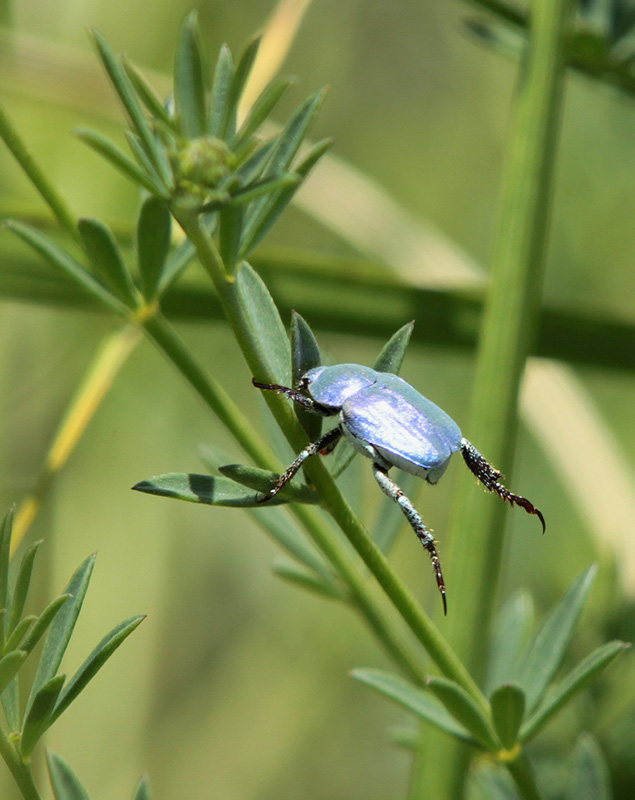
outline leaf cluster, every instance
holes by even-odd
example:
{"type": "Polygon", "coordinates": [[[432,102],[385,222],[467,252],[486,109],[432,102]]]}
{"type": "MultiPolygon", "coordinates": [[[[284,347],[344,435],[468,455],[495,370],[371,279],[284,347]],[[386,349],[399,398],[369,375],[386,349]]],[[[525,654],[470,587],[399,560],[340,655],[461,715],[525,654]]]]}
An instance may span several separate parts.
{"type": "Polygon", "coordinates": [[[36,553],[40,543],[32,544],[23,557],[14,580],[10,581],[9,560],[13,513],[9,512],[5,517],[0,528],[0,694],[7,730],[0,730],[2,755],[14,773],[28,769],[33,751],[40,739],[57,719],[67,710],[114,652],[141,622],[144,616],[135,616],[120,623],[102,639],[70,678],[60,671],[61,663],[73,633],[94,568],[95,554],[89,556],[75,571],[61,595],[56,598],[38,615],[23,615],[31,582],[36,553]],[[44,642],[26,701],[22,709],[20,701],[20,671],[25,661],[44,637],[44,642]]]}
{"type": "Polygon", "coordinates": [[[519,594],[511,598],[502,609],[494,626],[490,650],[489,709],[483,712],[457,683],[441,677],[430,677],[425,688],[416,687],[397,676],[375,670],[354,670],[353,677],[391,699],[419,718],[461,741],[468,743],[477,749],[490,752],[503,762],[515,758],[521,748],[533,740],[558,713],[593,681],[629,645],[621,641],[614,641],[599,647],[557,681],[557,676],[596,573],[594,565],[576,578],[563,597],[546,616],[527,645],[524,638],[530,627],[530,607],[519,594]]]}

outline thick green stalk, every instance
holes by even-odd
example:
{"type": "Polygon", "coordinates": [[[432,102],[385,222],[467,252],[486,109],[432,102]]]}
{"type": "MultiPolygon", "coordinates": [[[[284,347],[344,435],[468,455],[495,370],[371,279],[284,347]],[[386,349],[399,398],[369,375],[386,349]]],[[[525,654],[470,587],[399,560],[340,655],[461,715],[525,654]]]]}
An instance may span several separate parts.
{"type": "MultiPolygon", "coordinates": [[[[489,460],[506,471],[511,466],[517,422],[517,397],[527,355],[535,334],[542,287],[544,256],[556,146],[562,109],[562,92],[564,80],[563,49],[570,0],[534,0],[531,6],[529,44],[521,69],[515,110],[504,167],[499,216],[494,246],[489,293],[486,305],[476,365],[470,424],[464,433],[489,460]]],[[[489,636],[489,625],[499,577],[504,536],[503,505],[498,499],[477,490],[471,475],[466,470],[459,480],[452,530],[452,551],[448,569],[448,585],[452,587],[453,611],[449,623],[451,641],[472,674],[479,678],[483,675],[489,636]]],[[[412,797],[459,798],[465,770],[466,749],[440,736],[431,735],[422,768],[425,773],[412,797]]],[[[536,546],[540,547],[539,524],[527,517],[528,534],[536,536],[536,546]]]]}
{"type": "MultiPolygon", "coordinates": [[[[411,630],[444,675],[460,684],[487,713],[487,703],[482,694],[445,639],[393,571],[385,557],[365,530],[342,495],[328,471],[317,458],[305,468],[324,500],[324,504],[411,630]]],[[[184,215],[178,220],[196,249],[200,260],[212,279],[224,310],[249,366],[262,381],[267,379],[267,367],[260,358],[257,343],[251,340],[235,283],[228,279],[219,253],[212,239],[194,216],[184,215]]],[[[298,451],[307,444],[306,436],[287,401],[275,394],[267,393],[267,402],[292,446],[298,451]]]]}
{"type": "Polygon", "coordinates": [[[18,753],[4,730],[0,729],[0,754],[14,778],[22,794],[24,800],[43,800],[36,787],[31,773],[30,766],[24,764],[20,758],[18,753]]]}

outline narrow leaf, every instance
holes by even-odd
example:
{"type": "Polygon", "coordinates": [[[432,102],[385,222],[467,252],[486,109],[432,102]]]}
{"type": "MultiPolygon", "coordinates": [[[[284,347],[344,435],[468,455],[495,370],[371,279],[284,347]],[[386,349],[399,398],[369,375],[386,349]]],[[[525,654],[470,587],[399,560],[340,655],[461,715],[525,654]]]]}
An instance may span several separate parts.
{"type": "Polygon", "coordinates": [[[292,83],[292,80],[282,80],[271,84],[265,88],[254,103],[249,111],[243,124],[240,129],[238,138],[233,151],[238,155],[241,149],[250,138],[260,127],[269,116],[276,105],[292,83]]]}
{"type": "Polygon", "coordinates": [[[496,686],[506,683],[515,683],[522,666],[533,627],[534,609],[532,598],[527,592],[521,590],[513,594],[503,605],[500,611],[494,620],[489,659],[489,665],[486,686],[489,692],[496,686]]]}
{"type": "Polygon", "coordinates": [[[5,654],[0,660],[0,694],[4,691],[10,683],[19,670],[24,661],[27,657],[28,653],[22,650],[15,650],[5,654]]]}
{"type": "Polygon", "coordinates": [[[523,718],[525,707],[525,697],[521,688],[511,683],[500,687],[493,692],[491,699],[492,718],[495,729],[504,748],[511,750],[516,743],[523,718]]]}
{"type": "Polygon", "coordinates": [[[239,179],[240,185],[247,185],[257,180],[265,168],[274,150],[279,139],[278,135],[268,141],[264,142],[254,150],[235,172],[235,176],[239,179]]]}
{"type": "Polygon", "coordinates": [[[438,701],[427,692],[414,686],[401,678],[379,670],[363,669],[356,669],[351,672],[352,677],[369,686],[405,708],[420,718],[458,739],[480,747],[464,727],[455,720],[438,701]]]}
{"type": "Polygon", "coordinates": [[[166,157],[156,140],[153,132],[146,118],[130,80],[105,39],[97,30],[93,29],[93,37],[103,64],[112,83],[123,104],[148,156],[161,178],[165,190],[169,191],[172,184],[172,177],[166,157]]]}
{"type": "Polygon", "coordinates": [[[20,743],[20,752],[24,760],[28,759],[33,751],[38,741],[45,732],[52,722],[51,715],[66,678],[64,675],[58,675],[46,683],[37,693],[25,718],[20,743]]]}
{"type": "Polygon", "coordinates": [[[595,576],[597,569],[594,564],[578,577],[572,584],[562,599],[546,617],[530,649],[518,682],[525,690],[527,698],[527,710],[532,711],[541,699],[561,663],[595,576]]]}
{"type": "Polygon", "coordinates": [[[292,562],[287,560],[277,559],[273,565],[273,570],[276,575],[282,579],[298,587],[318,595],[331,599],[344,600],[345,596],[335,583],[330,582],[322,576],[303,568],[292,562]]]}
{"type": "Polygon", "coordinates": [[[36,554],[41,542],[41,540],[32,545],[22,559],[15,586],[11,607],[11,613],[9,619],[7,630],[8,635],[15,629],[19,622],[24,608],[31,580],[33,567],[36,554]]]}
{"type": "Polygon", "coordinates": [[[236,279],[236,300],[244,310],[246,322],[246,334],[257,354],[261,367],[256,377],[260,380],[276,382],[288,386],[291,378],[290,370],[291,358],[289,341],[277,308],[266,286],[260,277],[249,264],[244,263],[238,273],[236,279]]]}
{"type": "Polygon", "coordinates": [[[51,717],[51,724],[61,715],[83,690],[110,657],[123,642],[137,627],[145,617],[142,615],[138,615],[122,622],[114,628],[103,638],[86,659],[66,685],[62,692],[51,717]]]}
{"type": "Polygon", "coordinates": [[[4,609],[6,613],[4,619],[2,628],[0,631],[0,643],[4,642],[4,635],[10,611],[9,575],[10,549],[14,512],[14,510],[10,509],[4,517],[0,526],[0,609],[4,609]]]}
{"type": "Polygon", "coordinates": [[[267,178],[250,184],[231,193],[231,199],[232,205],[243,205],[263,196],[273,196],[274,193],[278,193],[282,190],[293,189],[299,185],[301,177],[294,173],[286,172],[281,175],[273,178],[267,178]]]}
{"type": "Polygon", "coordinates": [[[611,795],[608,766],[596,740],[589,734],[584,733],[580,736],[574,750],[572,768],[567,787],[565,800],[611,800],[611,795]]]}
{"type": "Polygon", "coordinates": [[[127,315],[127,308],[110,292],[104,287],[82,266],[49,239],[30,226],[16,221],[5,222],[6,227],[17,235],[56,268],[60,270],[83,288],[90,295],[101,303],[117,313],[127,315]]]}
{"type": "MultiPolygon", "coordinates": [[[[280,134],[271,158],[263,176],[268,178],[277,177],[282,173],[291,169],[292,162],[324,98],[325,90],[319,90],[308,97],[297,109],[280,134]]],[[[248,229],[250,234],[259,226],[263,217],[268,204],[267,199],[263,199],[250,210],[250,218],[248,222],[248,229]]]]}
{"type": "Polygon", "coordinates": [[[51,785],[55,796],[55,800],[90,800],[89,796],[77,777],[66,762],[60,757],[49,751],[47,754],[47,761],[51,785]]]}
{"type": "Polygon", "coordinates": [[[50,603],[40,615],[26,637],[22,645],[22,649],[29,653],[33,650],[52,622],[61,607],[70,599],[70,595],[65,594],[58,597],[50,603]]]}
{"type": "Polygon", "coordinates": [[[614,641],[601,646],[582,661],[548,694],[521,730],[521,740],[526,741],[536,736],[555,715],[575,696],[585,689],[612,662],[614,658],[630,646],[626,642],[614,641]]]}
{"type": "Polygon", "coordinates": [[[94,566],[96,555],[92,554],[80,565],[71,578],[65,590],[65,594],[71,595],[70,599],[60,608],[51,625],[44,645],[26,709],[27,713],[36,694],[57,672],[73,632],[90,580],[94,566]]]}
{"type": "Polygon", "coordinates": [[[149,302],[153,301],[158,295],[169,250],[171,233],[171,216],[166,204],[158,198],[150,196],[146,199],[142,206],[139,217],[137,233],[138,262],[142,289],[145,299],[149,302]]]}
{"type": "Polygon", "coordinates": [[[379,372],[386,372],[395,374],[399,374],[405,355],[406,350],[414,327],[414,320],[399,329],[389,340],[384,346],[373,364],[373,368],[379,372]]]}
{"type": "Polygon", "coordinates": [[[149,781],[148,777],[144,775],[139,784],[134,795],[133,800],[151,800],[151,795],[149,781]]]}
{"type": "Polygon", "coordinates": [[[249,43],[241,55],[232,80],[227,100],[221,132],[221,137],[231,145],[235,137],[237,112],[237,107],[257,54],[261,38],[257,36],[249,43]]]}
{"type": "MultiPolygon", "coordinates": [[[[272,196],[267,196],[250,204],[245,226],[242,255],[244,259],[260,243],[291,201],[303,181],[317,162],[332,145],[332,140],[324,140],[313,147],[304,160],[292,170],[300,179],[295,185],[281,190],[272,196]]],[[[290,163],[296,151],[289,147],[289,141],[284,139],[285,131],[283,131],[269,163],[263,174],[265,178],[277,178],[290,168],[290,163]],[[286,158],[291,152],[291,158],[286,158]]],[[[299,128],[292,133],[304,135],[306,129],[299,128]]],[[[310,106],[314,115],[319,104],[310,106]]]]}
{"type": "Polygon", "coordinates": [[[231,52],[225,43],[221,46],[215,69],[211,93],[209,113],[209,132],[213,136],[221,139],[225,120],[228,115],[227,107],[234,75],[234,67],[231,52]]]}
{"type": "MultiPolygon", "coordinates": [[[[133,132],[129,130],[125,130],[124,135],[129,146],[134,156],[142,170],[154,182],[160,183],[160,178],[151,160],[144,149],[141,139],[133,132]]],[[[162,191],[162,195],[166,193],[162,191]]]]}
{"type": "Polygon", "coordinates": [[[138,305],[138,295],[123,260],[121,252],[110,229],[98,220],[92,219],[81,219],[78,224],[78,228],[87,253],[101,281],[129,307],[134,308],[138,305]]]}
{"type": "Polygon", "coordinates": [[[18,732],[20,725],[20,703],[19,682],[18,675],[16,673],[1,693],[1,699],[10,732],[18,732]]]}
{"type": "Polygon", "coordinates": [[[22,643],[22,641],[33,626],[37,618],[35,615],[28,615],[17,624],[8,638],[5,645],[6,652],[18,649],[24,650],[26,649],[22,643]]]}
{"type": "MultiPolygon", "coordinates": [[[[233,481],[262,493],[266,493],[277,484],[279,475],[274,472],[246,465],[232,464],[218,467],[221,474],[233,481]]],[[[295,480],[286,484],[281,491],[285,496],[288,502],[319,503],[320,499],[319,495],[315,490],[295,480]]]]}
{"type": "Polygon", "coordinates": [[[182,27],[176,56],[174,72],[174,86],[176,107],[180,116],[182,134],[187,138],[196,138],[202,136],[206,131],[207,119],[206,98],[208,66],[197,19],[197,13],[193,11],[187,15],[182,27]]]}
{"type": "Polygon", "coordinates": [[[89,129],[79,128],[75,132],[78,137],[106,159],[117,169],[135,184],[144,188],[152,194],[166,199],[170,196],[165,188],[155,178],[155,171],[149,174],[138,166],[134,161],[112,142],[108,138],[97,132],[89,129]]]}
{"type": "MultiPolygon", "coordinates": [[[[173,498],[190,502],[230,507],[251,508],[265,508],[259,500],[263,497],[261,493],[257,493],[242,486],[227,478],[188,473],[168,473],[152,477],[138,483],[131,488],[137,491],[154,495],[173,498]]],[[[282,491],[267,503],[266,506],[283,504],[289,502],[282,491]]]]}
{"type": "MultiPolygon", "coordinates": [[[[321,365],[321,356],[317,340],[307,322],[296,311],[292,309],[290,330],[292,362],[292,385],[297,386],[299,380],[311,369],[321,365]]],[[[315,441],[320,437],[322,429],[322,417],[295,403],[295,413],[310,440],[315,441]]]]}
{"type": "Polygon", "coordinates": [[[448,679],[435,677],[427,679],[427,684],[430,690],[457,722],[469,732],[485,749],[494,750],[499,747],[489,722],[470,696],[456,683],[448,679]]]}
{"type": "Polygon", "coordinates": [[[177,129],[175,121],[164,104],[136,65],[127,59],[124,54],[121,59],[122,64],[136,92],[148,110],[155,118],[163,123],[170,129],[176,133],[177,129]]]}

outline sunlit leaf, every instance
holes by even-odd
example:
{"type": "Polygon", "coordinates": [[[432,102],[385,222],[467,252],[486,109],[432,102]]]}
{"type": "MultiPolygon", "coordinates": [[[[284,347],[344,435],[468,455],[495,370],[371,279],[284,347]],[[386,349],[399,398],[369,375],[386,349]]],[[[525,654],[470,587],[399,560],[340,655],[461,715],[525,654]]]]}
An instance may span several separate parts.
{"type": "MultiPolygon", "coordinates": [[[[190,502],[221,506],[247,508],[264,508],[263,504],[259,501],[262,497],[262,493],[251,490],[227,478],[189,473],[168,473],[152,477],[138,483],[131,488],[137,491],[154,495],[173,498],[190,502]]],[[[279,505],[289,502],[289,498],[285,498],[283,490],[270,500],[266,505],[279,505]]]]}

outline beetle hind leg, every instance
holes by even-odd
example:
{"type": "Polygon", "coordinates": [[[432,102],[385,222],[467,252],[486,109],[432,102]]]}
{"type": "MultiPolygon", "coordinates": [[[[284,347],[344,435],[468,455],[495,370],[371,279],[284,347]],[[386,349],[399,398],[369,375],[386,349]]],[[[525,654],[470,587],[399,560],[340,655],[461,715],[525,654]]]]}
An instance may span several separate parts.
{"type": "Polygon", "coordinates": [[[494,468],[467,439],[463,438],[461,444],[461,452],[468,467],[482,484],[490,491],[494,492],[505,501],[513,505],[515,504],[523,508],[529,513],[538,517],[542,525],[543,533],[546,529],[545,520],[540,510],[524,497],[511,492],[499,481],[503,474],[494,468]]]}
{"type": "Polygon", "coordinates": [[[373,467],[374,476],[383,493],[398,504],[423,546],[429,553],[435,573],[438,587],[442,597],[444,612],[447,616],[446,588],[443,577],[440,559],[437,552],[434,538],[426,526],[422,518],[403,491],[387,474],[387,470],[374,462],[373,467]]]}
{"type": "Polygon", "coordinates": [[[295,475],[306,460],[312,456],[320,453],[324,450],[334,447],[336,443],[343,433],[337,426],[325,434],[319,439],[302,450],[295,459],[280,476],[277,483],[262,497],[258,499],[258,503],[263,503],[273,498],[295,475]]]}

